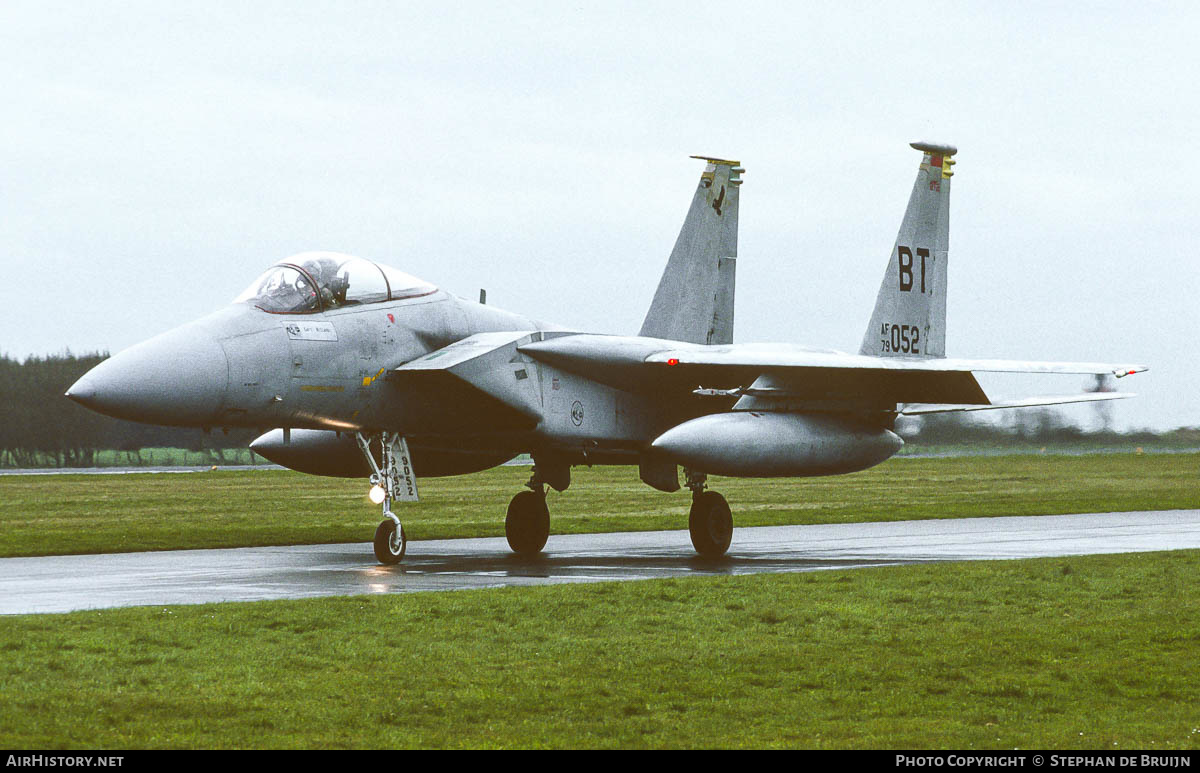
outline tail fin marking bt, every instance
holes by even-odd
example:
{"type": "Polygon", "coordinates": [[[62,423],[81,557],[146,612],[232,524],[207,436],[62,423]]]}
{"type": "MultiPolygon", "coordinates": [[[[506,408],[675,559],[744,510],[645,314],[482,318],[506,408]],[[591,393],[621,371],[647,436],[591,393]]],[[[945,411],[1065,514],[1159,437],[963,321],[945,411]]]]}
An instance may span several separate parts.
{"type": "Polygon", "coordinates": [[[859,354],[886,357],[945,358],[945,335],[950,182],[956,147],[917,142],[910,145],[924,154],[878,295],[871,321],[863,338],[859,354]]]}

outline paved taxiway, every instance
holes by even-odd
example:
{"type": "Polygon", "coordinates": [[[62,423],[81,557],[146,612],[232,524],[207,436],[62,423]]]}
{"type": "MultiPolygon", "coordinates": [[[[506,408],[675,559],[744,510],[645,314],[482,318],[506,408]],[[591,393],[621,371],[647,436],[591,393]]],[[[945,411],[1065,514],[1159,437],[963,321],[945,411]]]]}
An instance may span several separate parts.
{"type": "Polygon", "coordinates": [[[0,559],[0,614],[54,612],[113,607],[275,599],[709,575],[807,571],[960,560],[1007,559],[1200,548],[1200,510],[1169,511],[746,528],[737,528],[729,555],[720,561],[706,561],[693,554],[687,531],[552,536],[543,555],[530,559],[513,556],[502,538],[445,540],[410,542],[405,562],[392,568],[377,565],[369,543],[0,559]]]}

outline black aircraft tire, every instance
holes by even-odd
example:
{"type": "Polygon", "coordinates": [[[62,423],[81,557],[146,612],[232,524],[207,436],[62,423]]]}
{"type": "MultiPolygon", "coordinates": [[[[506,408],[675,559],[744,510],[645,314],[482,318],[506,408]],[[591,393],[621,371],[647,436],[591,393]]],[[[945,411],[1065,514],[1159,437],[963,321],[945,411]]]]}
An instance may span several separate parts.
{"type": "Polygon", "coordinates": [[[407,539],[403,527],[400,528],[400,536],[397,545],[394,539],[396,532],[396,525],[390,518],[382,521],[376,529],[373,546],[375,555],[378,561],[385,565],[394,565],[399,563],[405,555],[407,539]]]}
{"type": "Polygon", "coordinates": [[[550,527],[550,520],[544,494],[533,491],[523,491],[514,496],[508,507],[505,524],[506,537],[511,549],[518,554],[536,554],[543,549],[548,539],[550,527]]]}
{"type": "Polygon", "coordinates": [[[694,548],[702,556],[708,558],[717,558],[725,554],[731,544],[733,529],[733,523],[731,511],[724,497],[716,492],[705,490],[694,497],[689,516],[689,530],[694,548]]]}

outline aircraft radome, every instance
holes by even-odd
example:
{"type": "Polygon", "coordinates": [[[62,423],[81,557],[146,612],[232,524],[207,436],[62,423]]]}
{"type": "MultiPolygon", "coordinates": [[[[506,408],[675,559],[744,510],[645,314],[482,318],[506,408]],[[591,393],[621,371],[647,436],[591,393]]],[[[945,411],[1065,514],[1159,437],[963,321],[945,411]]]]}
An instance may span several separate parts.
{"type": "Polygon", "coordinates": [[[532,476],[510,503],[505,523],[509,545],[520,554],[542,551],[550,532],[545,487],[567,490],[573,465],[637,465],[642,482],[665,493],[680,490],[679,466],[692,497],[689,524],[694,548],[705,557],[725,554],[733,533],[730,507],[720,493],[706,489],[706,476],[771,477],[832,475],[862,470],[890,458],[904,443],[893,431],[897,415],[1029,406],[1127,397],[1126,393],[1108,392],[992,403],[977,382],[975,372],[1066,373],[1123,376],[1146,369],[1140,365],[948,359],[945,350],[949,198],[955,147],[913,142],[923,158],[858,354],[788,344],[733,344],[734,286],[742,167],[735,161],[703,157],[706,165],[640,332],[635,336],[599,335],[565,329],[454,295],[387,265],[331,252],[301,253],[271,267],[224,309],[124,350],[98,365],[71,386],[66,396],[98,412],[124,419],[175,426],[272,428],[250,445],[256,452],[288,468],[319,475],[368,477],[384,518],[373,539],[378,560],[393,565],[405,556],[406,535],[391,503],[417,499],[416,477],[473,473],[528,452],[534,461],[532,476]]]}

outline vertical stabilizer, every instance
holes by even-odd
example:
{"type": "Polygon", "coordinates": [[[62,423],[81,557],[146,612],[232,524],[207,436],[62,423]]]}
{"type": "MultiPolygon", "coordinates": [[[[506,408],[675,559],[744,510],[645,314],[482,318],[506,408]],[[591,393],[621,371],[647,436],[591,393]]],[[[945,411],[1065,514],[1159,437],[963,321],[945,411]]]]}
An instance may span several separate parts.
{"type": "Polygon", "coordinates": [[[956,147],[917,142],[910,145],[924,154],[900,229],[878,295],[874,311],[859,353],[873,356],[939,358],[945,357],[945,334],[950,184],[956,147]]]}
{"type": "Polygon", "coordinates": [[[707,162],[684,222],[639,335],[702,344],[732,344],[733,328],[740,175],[743,171],[738,162],[694,156],[707,162]]]}

